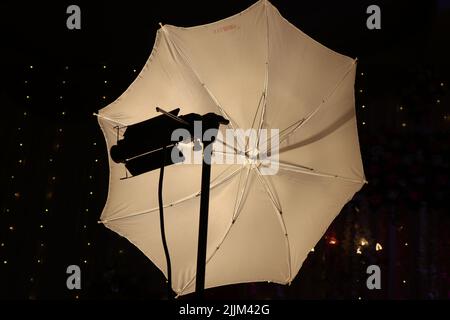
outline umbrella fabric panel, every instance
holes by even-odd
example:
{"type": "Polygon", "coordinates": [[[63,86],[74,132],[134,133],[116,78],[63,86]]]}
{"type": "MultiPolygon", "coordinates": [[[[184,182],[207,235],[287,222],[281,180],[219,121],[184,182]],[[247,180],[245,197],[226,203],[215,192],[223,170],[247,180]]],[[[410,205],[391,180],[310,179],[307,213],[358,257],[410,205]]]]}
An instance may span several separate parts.
{"type": "Polygon", "coordinates": [[[201,82],[225,111],[234,126],[241,128],[250,128],[260,99],[264,91],[266,73],[267,51],[267,23],[264,1],[260,1],[245,11],[236,15],[211,24],[187,28],[182,28],[168,25],[164,26],[171,40],[185,58],[186,64],[190,66],[201,82]]]}
{"type": "MultiPolygon", "coordinates": [[[[173,206],[164,209],[166,236],[172,264],[172,285],[175,292],[180,293],[188,284],[195,283],[199,211],[199,197],[192,197],[173,206]]],[[[105,226],[126,238],[138,248],[167,276],[167,266],[161,240],[158,210],[150,213],[132,216],[105,222],[105,226]]],[[[211,256],[217,246],[223,239],[231,223],[233,215],[233,206],[239,185],[238,175],[234,175],[231,179],[227,180],[211,190],[210,197],[210,208],[208,238],[207,256],[211,256]]],[[[232,167],[230,171],[236,171],[232,167]]]]}
{"type": "Polygon", "coordinates": [[[109,105],[99,111],[100,116],[110,120],[116,124],[129,125],[137,123],[159,115],[155,109],[157,106],[166,110],[170,110],[180,107],[183,114],[194,112],[201,114],[218,110],[214,102],[193,73],[190,67],[185,63],[184,59],[173,45],[166,32],[161,28],[157,33],[154,47],[150,56],[142,70],[135,80],[119,98],[109,105]]]}
{"type": "MultiPolygon", "coordinates": [[[[109,157],[110,175],[108,197],[101,218],[103,222],[153,210],[158,210],[158,187],[159,171],[155,170],[129,179],[124,179],[127,174],[126,169],[123,164],[116,163],[109,157]]],[[[185,172],[186,167],[173,166],[166,168],[164,186],[171,186],[164,189],[164,196],[166,201],[172,202],[193,194],[197,193],[200,189],[201,166],[197,165],[187,165],[191,168],[185,172]],[[182,188],[173,187],[179,185],[181,179],[190,179],[191,182],[182,188]]],[[[114,124],[107,120],[98,118],[106,138],[107,147],[108,151],[116,142],[116,129],[114,129],[114,124]]]]}
{"type": "MultiPolygon", "coordinates": [[[[280,223],[279,214],[274,208],[266,193],[263,185],[259,181],[256,171],[250,170],[244,196],[242,200],[241,207],[235,214],[235,222],[228,231],[223,241],[211,256],[209,251],[207,257],[205,288],[231,284],[247,282],[268,281],[284,284],[289,283],[289,261],[286,237],[280,223]]],[[[191,293],[195,290],[195,281],[181,294],[191,293]]]]}
{"type": "MultiPolygon", "coordinates": [[[[159,170],[155,170],[129,179],[124,179],[127,174],[126,169],[123,164],[116,163],[109,157],[110,174],[108,196],[100,221],[108,221],[137,214],[142,214],[159,210],[158,197],[157,198],[158,190],[159,170]]],[[[171,204],[185,198],[194,196],[199,193],[201,186],[201,165],[197,164],[182,164],[170,166],[166,168],[164,178],[164,201],[166,205],[171,204]]],[[[239,166],[231,165],[212,165],[211,180],[213,184],[227,178],[234,173],[239,166]]],[[[107,148],[109,150],[111,146],[115,144],[117,131],[111,121],[99,118],[99,122],[106,138],[107,148]]],[[[230,152],[224,146],[223,151],[230,152]]]]}
{"type": "Polygon", "coordinates": [[[346,78],[323,105],[316,112],[297,127],[287,131],[286,135],[281,135],[280,154],[280,161],[313,169],[317,172],[321,172],[361,181],[365,181],[359,145],[354,102],[354,81],[356,65],[354,65],[346,78]]]}
{"type": "Polygon", "coordinates": [[[268,4],[267,8],[268,20],[269,62],[267,95],[266,126],[272,128],[284,129],[306,117],[319,106],[342,80],[354,63],[354,60],[333,51],[320,44],[302,32],[281,16],[277,9],[268,4]]]}
{"type": "Polygon", "coordinates": [[[343,179],[358,182],[365,182],[365,178],[359,148],[358,140],[356,134],[356,120],[353,118],[348,120],[340,127],[325,137],[309,144],[290,149],[290,148],[281,149],[279,167],[289,166],[295,171],[305,171],[311,174],[321,174],[328,175],[333,177],[337,176],[343,179]]]}
{"type": "MultiPolygon", "coordinates": [[[[116,140],[117,130],[114,128],[117,124],[99,117],[99,123],[105,136],[108,155],[109,167],[109,187],[107,200],[101,216],[100,220],[104,222],[110,220],[124,217],[138,213],[147,211],[158,207],[157,194],[158,186],[157,182],[158,176],[158,171],[151,172],[128,179],[124,179],[127,174],[125,166],[114,162],[109,155],[109,151],[112,145],[116,144],[116,140]]],[[[123,135],[123,130],[120,131],[123,135]]]]}
{"type": "Polygon", "coordinates": [[[291,258],[291,271],[292,279],[295,277],[311,249],[315,246],[344,205],[352,198],[355,193],[361,189],[363,183],[358,183],[342,180],[337,178],[316,176],[287,170],[280,170],[279,175],[267,177],[270,181],[270,184],[281,206],[282,211],[287,230],[290,248],[291,258]]]}

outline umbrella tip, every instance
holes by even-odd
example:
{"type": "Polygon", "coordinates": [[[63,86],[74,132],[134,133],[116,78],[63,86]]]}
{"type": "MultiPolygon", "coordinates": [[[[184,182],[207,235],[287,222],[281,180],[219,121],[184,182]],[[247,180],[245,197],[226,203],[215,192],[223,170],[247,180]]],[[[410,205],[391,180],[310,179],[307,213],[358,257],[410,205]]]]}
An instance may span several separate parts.
{"type": "Polygon", "coordinates": [[[162,29],[163,27],[163,25],[160,21],[159,24],[162,29]]]}

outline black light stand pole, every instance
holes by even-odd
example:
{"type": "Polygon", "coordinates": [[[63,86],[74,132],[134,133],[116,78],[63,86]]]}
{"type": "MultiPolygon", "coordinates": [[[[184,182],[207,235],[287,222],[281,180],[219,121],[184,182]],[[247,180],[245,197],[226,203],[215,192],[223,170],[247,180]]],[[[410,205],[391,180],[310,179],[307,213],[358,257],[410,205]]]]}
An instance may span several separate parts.
{"type": "Polygon", "coordinates": [[[206,258],[208,222],[209,199],[211,164],[212,148],[207,148],[213,141],[203,141],[203,159],[202,168],[201,191],[199,223],[198,247],[197,256],[196,290],[197,299],[202,299],[204,294],[205,276],[206,258]]]}

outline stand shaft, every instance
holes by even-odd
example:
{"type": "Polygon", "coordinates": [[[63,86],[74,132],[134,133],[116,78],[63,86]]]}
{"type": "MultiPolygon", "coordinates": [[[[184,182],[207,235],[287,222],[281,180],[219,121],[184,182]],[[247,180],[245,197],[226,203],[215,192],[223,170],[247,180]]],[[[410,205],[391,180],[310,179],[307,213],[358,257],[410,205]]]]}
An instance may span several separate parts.
{"type": "Polygon", "coordinates": [[[210,186],[211,160],[211,148],[207,148],[211,142],[204,142],[204,148],[202,169],[201,192],[200,206],[199,229],[197,259],[196,288],[196,294],[199,299],[203,298],[205,282],[206,253],[207,245],[208,221],[209,200],[210,186]]]}

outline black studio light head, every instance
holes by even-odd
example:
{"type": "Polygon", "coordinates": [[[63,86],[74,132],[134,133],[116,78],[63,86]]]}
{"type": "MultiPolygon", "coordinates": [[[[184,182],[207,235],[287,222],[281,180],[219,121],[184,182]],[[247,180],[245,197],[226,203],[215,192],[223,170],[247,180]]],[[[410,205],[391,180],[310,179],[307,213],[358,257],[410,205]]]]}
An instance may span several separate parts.
{"type": "MultiPolygon", "coordinates": [[[[126,129],[122,139],[118,140],[117,144],[111,147],[110,154],[113,161],[117,163],[124,163],[128,171],[134,176],[160,168],[163,162],[165,166],[184,161],[184,156],[178,149],[175,142],[171,141],[171,134],[175,129],[187,126],[164,114],[162,114],[151,119],[128,126],[126,129]],[[177,149],[179,157],[173,163],[171,155],[173,148],[177,149]]],[[[178,108],[168,112],[176,117],[181,109],[178,108]]]]}
{"type": "Polygon", "coordinates": [[[124,163],[128,171],[134,176],[160,168],[162,165],[167,166],[184,161],[184,156],[177,146],[178,141],[172,141],[172,133],[178,129],[184,129],[188,131],[190,135],[190,141],[198,142],[197,139],[202,140],[203,134],[207,129],[215,129],[216,135],[220,124],[228,124],[228,120],[220,116],[213,113],[209,113],[202,116],[194,113],[178,116],[180,109],[178,108],[168,112],[158,108],[156,110],[163,113],[153,118],[128,126],[126,129],[122,139],[117,141],[117,144],[111,147],[110,154],[113,161],[117,163],[124,163]],[[196,122],[202,122],[202,129],[199,133],[194,128],[196,122]],[[178,152],[177,157],[172,157],[172,152],[178,152]]]}

